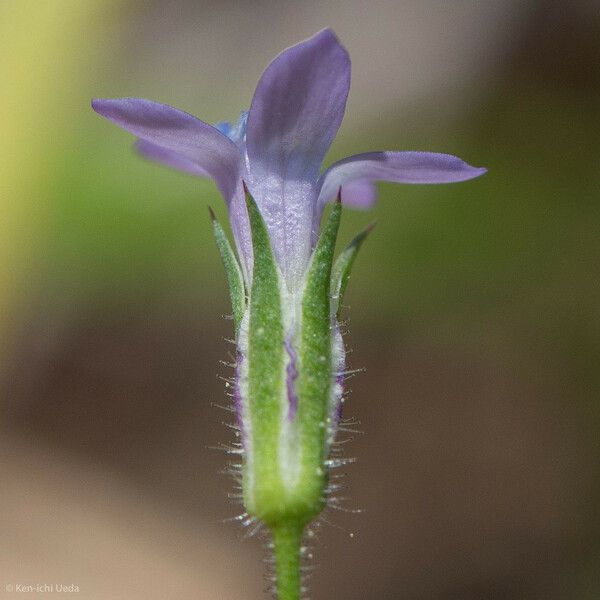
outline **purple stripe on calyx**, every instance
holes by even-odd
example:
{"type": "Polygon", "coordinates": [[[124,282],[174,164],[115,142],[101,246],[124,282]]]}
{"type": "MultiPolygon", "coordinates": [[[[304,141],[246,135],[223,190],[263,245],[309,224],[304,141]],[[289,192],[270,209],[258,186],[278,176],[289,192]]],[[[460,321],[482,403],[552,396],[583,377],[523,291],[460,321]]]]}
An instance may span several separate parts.
{"type": "Polygon", "coordinates": [[[298,399],[295,387],[295,381],[298,376],[298,372],[296,363],[297,359],[297,355],[292,345],[290,338],[288,338],[284,344],[289,357],[289,361],[286,368],[286,381],[288,401],[288,420],[292,421],[295,417],[297,411],[298,399]]]}

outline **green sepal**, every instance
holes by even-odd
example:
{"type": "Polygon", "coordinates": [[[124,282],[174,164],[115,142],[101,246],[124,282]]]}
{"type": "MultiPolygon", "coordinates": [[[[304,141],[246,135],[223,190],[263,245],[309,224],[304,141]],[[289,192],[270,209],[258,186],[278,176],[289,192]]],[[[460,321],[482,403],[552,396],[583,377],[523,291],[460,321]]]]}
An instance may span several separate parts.
{"type": "Polygon", "coordinates": [[[333,380],[332,365],[332,324],[330,301],[330,288],[333,259],[342,210],[339,200],[334,205],[314,251],[308,273],[302,300],[302,323],[299,350],[299,373],[296,385],[298,397],[298,410],[296,416],[300,434],[300,446],[302,450],[300,485],[306,502],[307,516],[314,517],[323,507],[324,488],[326,484],[327,470],[324,466],[325,456],[325,443],[328,427],[330,393],[333,380]]]}
{"type": "Polygon", "coordinates": [[[339,320],[343,299],[351,272],[354,261],[362,244],[374,227],[376,223],[372,223],[355,237],[341,253],[336,260],[332,270],[330,294],[332,298],[332,308],[339,320]]]}
{"type": "Polygon", "coordinates": [[[211,217],[214,235],[222,260],[225,270],[229,286],[235,332],[237,336],[243,315],[246,309],[246,300],[244,282],[242,272],[235,254],[225,232],[217,220],[213,211],[209,206],[209,212],[211,217]]]}
{"type": "Polygon", "coordinates": [[[252,465],[247,465],[252,473],[245,472],[244,497],[247,510],[271,526],[280,516],[283,491],[278,456],[282,403],[282,393],[285,389],[284,378],[284,342],[279,271],[271,246],[268,232],[261,214],[252,196],[246,191],[246,198],[252,237],[254,261],[249,311],[248,338],[248,402],[251,420],[250,439],[252,465]]]}

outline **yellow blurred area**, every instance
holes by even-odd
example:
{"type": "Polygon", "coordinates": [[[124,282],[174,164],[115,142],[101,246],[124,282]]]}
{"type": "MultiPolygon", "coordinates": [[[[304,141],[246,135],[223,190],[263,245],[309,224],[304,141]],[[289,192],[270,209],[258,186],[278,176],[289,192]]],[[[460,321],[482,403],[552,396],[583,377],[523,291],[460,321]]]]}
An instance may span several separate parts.
{"type": "Polygon", "coordinates": [[[58,137],[64,138],[66,132],[76,135],[70,126],[73,118],[69,108],[73,92],[90,73],[86,71],[86,62],[99,42],[94,25],[97,19],[105,17],[120,3],[116,0],[62,0],[58,1],[10,0],[0,3],[0,95],[3,104],[0,113],[0,274],[0,332],[4,332],[9,311],[19,299],[19,294],[38,257],[40,228],[47,219],[51,208],[40,193],[48,184],[56,165],[54,147],[58,137]]]}
{"type": "MultiPolygon", "coordinates": [[[[222,543],[219,524],[183,520],[176,515],[161,515],[162,505],[145,501],[143,491],[124,482],[111,471],[74,460],[39,442],[25,441],[3,422],[0,426],[1,446],[0,477],[5,483],[0,502],[0,597],[11,597],[22,588],[43,582],[44,589],[59,593],[57,586],[66,585],[80,598],[142,599],[173,597],[214,598],[213,590],[219,590],[219,598],[239,598],[244,585],[254,577],[248,569],[236,564],[235,550],[222,543]],[[211,571],[197,569],[197,561],[220,565],[211,571]]],[[[101,46],[99,22],[106,19],[123,3],[105,0],[11,1],[0,3],[0,132],[0,359],[5,375],[9,341],[14,342],[13,332],[27,316],[31,295],[36,295],[48,242],[56,209],[48,200],[48,192],[62,168],[61,151],[78,138],[72,98],[80,99],[80,89],[95,74],[88,67],[101,46]]],[[[75,112],[85,110],[86,106],[77,106],[75,112]]],[[[3,396],[2,407],[11,399],[3,396]]]]}

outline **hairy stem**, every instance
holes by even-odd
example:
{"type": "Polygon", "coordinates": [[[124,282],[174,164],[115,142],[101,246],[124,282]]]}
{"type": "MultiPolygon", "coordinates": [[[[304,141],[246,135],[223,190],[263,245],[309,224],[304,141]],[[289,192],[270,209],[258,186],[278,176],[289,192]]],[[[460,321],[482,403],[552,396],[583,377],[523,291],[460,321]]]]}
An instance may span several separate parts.
{"type": "Polygon", "coordinates": [[[275,557],[277,600],[300,600],[301,595],[300,555],[304,525],[293,522],[285,522],[271,528],[275,557]]]}

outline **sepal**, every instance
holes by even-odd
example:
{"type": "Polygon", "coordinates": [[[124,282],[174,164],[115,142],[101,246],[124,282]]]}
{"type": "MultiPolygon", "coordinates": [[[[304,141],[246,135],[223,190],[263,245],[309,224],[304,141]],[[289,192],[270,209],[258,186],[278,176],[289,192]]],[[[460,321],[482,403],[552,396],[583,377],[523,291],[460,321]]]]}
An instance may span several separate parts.
{"type": "Polygon", "coordinates": [[[244,415],[245,452],[242,488],[246,510],[275,530],[293,525],[301,528],[324,508],[328,475],[327,459],[336,423],[332,409],[339,399],[338,379],[343,350],[331,304],[330,292],[333,261],[342,208],[339,202],[334,205],[313,253],[301,292],[291,295],[285,284],[274,255],[266,225],[254,200],[246,189],[246,198],[252,238],[254,262],[248,309],[242,323],[238,346],[243,365],[238,382],[244,415]]]}
{"type": "Polygon", "coordinates": [[[242,272],[235,254],[223,228],[217,220],[213,211],[209,206],[209,211],[212,222],[213,231],[225,270],[229,286],[233,318],[236,336],[238,335],[240,326],[246,307],[246,299],[244,283],[242,272]]]}
{"type": "Polygon", "coordinates": [[[374,227],[376,223],[372,223],[355,237],[342,252],[336,260],[332,271],[330,292],[332,300],[332,311],[339,320],[343,299],[351,272],[354,261],[362,244],[374,227]]]}
{"type": "Polygon", "coordinates": [[[297,418],[302,452],[301,484],[308,502],[313,502],[307,508],[314,516],[323,508],[323,490],[326,484],[327,472],[325,465],[329,432],[331,390],[335,380],[332,357],[333,335],[333,322],[330,303],[330,286],[334,252],[341,218],[342,205],[339,201],[334,205],[314,251],[308,272],[302,300],[302,323],[299,350],[299,374],[297,382],[298,404],[297,418]]]}
{"type": "Polygon", "coordinates": [[[247,407],[251,422],[249,434],[251,451],[247,452],[243,486],[245,504],[248,511],[268,523],[277,517],[278,509],[284,495],[279,463],[280,427],[283,408],[282,395],[285,388],[285,357],[280,285],[280,276],[265,223],[253,198],[246,189],[246,199],[252,238],[254,262],[252,283],[250,293],[247,344],[247,407]]]}

